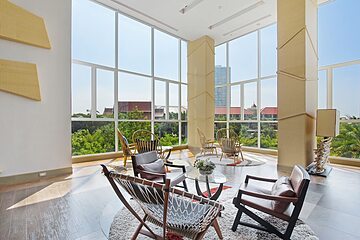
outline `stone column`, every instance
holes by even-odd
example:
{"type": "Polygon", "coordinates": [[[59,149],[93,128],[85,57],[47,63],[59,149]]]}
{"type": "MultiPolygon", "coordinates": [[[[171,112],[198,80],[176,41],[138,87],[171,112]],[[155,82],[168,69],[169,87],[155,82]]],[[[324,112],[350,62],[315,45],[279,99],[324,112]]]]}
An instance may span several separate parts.
{"type": "Polygon", "coordinates": [[[188,47],[188,141],[189,149],[194,152],[198,152],[200,145],[200,140],[197,132],[197,128],[200,128],[204,133],[207,138],[213,138],[214,134],[214,110],[215,106],[214,101],[214,40],[206,35],[196,40],[189,42],[188,47]]]}
{"type": "Polygon", "coordinates": [[[278,167],[292,168],[296,163],[305,166],[311,162],[314,158],[313,150],[316,142],[315,133],[315,120],[317,104],[318,55],[317,26],[317,0],[277,0],[278,54],[278,161],[278,167]]]}

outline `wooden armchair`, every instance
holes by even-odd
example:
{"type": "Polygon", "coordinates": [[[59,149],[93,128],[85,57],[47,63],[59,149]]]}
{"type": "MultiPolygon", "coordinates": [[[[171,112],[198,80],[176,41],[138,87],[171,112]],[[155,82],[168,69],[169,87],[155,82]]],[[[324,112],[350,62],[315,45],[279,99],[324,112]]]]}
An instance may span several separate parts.
{"type": "Polygon", "coordinates": [[[161,159],[163,159],[167,162],[169,158],[171,153],[171,149],[168,149],[166,152],[163,148],[157,135],[154,134],[150,131],[141,129],[134,132],[132,137],[133,141],[136,145],[137,152],[139,153],[143,153],[152,151],[156,151],[161,159]]]}
{"type": "Polygon", "coordinates": [[[200,151],[201,150],[200,154],[206,155],[206,152],[210,152],[212,155],[214,151],[217,156],[217,149],[215,145],[215,140],[213,139],[207,139],[202,131],[198,128],[197,127],[198,134],[200,139],[201,147],[200,151]]]}
{"type": "Polygon", "coordinates": [[[122,150],[123,154],[123,161],[124,167],[126,166],[127,158],[135,154],[136,150],[136,145],[133,143],[129,144],[127,139],[126,138],[119,129],[117,129],[118,139],[121,145],[122,150]]]}
{"type": "Polygon", "coordinates": [[[236,132],[232,129],[223,128],[218,130],[216,136],[217,136],[217,140],[221,148],[222,152],[220,160],[221,161],[224,155],[233,156],[234,158],[234,162],[239,159],[239,154],[241,157],[242,162],[244,160],[242,150],[242,146],[239,141],[239,136],[235,133],[236,132]]]}
{"type": "Polygon", "coordinates": [[[174,233],[178,235],[187,237],[191,239],[199,240],[203,238],[210,226],[214,227],[219,239],[223,239],[217,219],[220,213],[224,208],[220,203],[188,193],[172,187],[169,179],[166,180],[165,184],[161,184],[111,171],[106,168],[106,166],[102,165],[104,173],[120,200],[135,218],[139,221],[139,225],[131,239],[137,239],[138,235],[142,234],[153,239],[167,239],[168,233],[174,233]],[[145,216],[141,218],[128,202],[118,187],[119,184],[136,202],[140,206],[145,216]],[[162,228],[162,236],[155,233],[148,224],[148,221],[162,228]]]}
{"type": "Polygon", "coordinates": [[[270,179],[246,175],[245,183],[241,184],[237,197],[233,198],[233,202],[238,211],[232,227],[232,231],[236,231],[238,224],[273,233],[283,239],[290,239],[292,233],[299,215],[301,211],[307,191],[310,180],[309,174],[300,166],[296,165],[291,173],[290,177],[282,177],[278,179],[270,179]],[[275,227],[267,221],[261,218],[247,208],[250,207],[288,222],[288,225],[284,233],[281,232],[275,227]],[[249,184],[249,179],[260,181],[274,183],[272,189],[269,190],[249,184]],[[257,225],[240,221],[243,212],[261,225],[257,225]]]}
{"type": "Polygon", "coordinates": [[[167,178],[171,180],[171,186],[177,186],[185,189],[185,191],[188,191],[185,174],[186,170],[185,166],[181,165],[177,165],[170,163],[164,163],[163,159],[159,159],[158,155],[157,155],[156,151],[151,151],[153,152],[148,152],[135,155],[132,156],[132,160],[134,176],[143,178],[149,180],[162,183],[164,184],[167,178]],[[174,168],[181,169],[181,172],[175,170],[167,173],[166,168],[174,168]],[[178,185],[182,182],[182,186],[178,185]]]}

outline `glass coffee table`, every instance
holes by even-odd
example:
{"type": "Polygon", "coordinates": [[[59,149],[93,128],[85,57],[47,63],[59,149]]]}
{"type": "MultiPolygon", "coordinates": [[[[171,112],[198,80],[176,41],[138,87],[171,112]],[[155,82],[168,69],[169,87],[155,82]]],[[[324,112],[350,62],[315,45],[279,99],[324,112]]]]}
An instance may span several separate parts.
{"type": "Polygon", "coordinates": [[[198,169],[193,167],[190,171],[190,169],[185,173],[186,177],[195,181],[195,185],[196,189],[198,195],[203,197],[208,198],[211,200],[215,200],[216,201],[219,197],[223,189],[223,184],[228,181],[227,180],[226,176],[221,173],[218,171],[214,170],[212,174],[210,175],[204,175],[200,174],[198,169]],[[199,182],[203,182],[206,184],[206,188],[207,196],[203,194],[203,192],[199,186],[199,182]],[[211,193],[210,183],[219,184],[217,188],[215,193],[211,193]]]}

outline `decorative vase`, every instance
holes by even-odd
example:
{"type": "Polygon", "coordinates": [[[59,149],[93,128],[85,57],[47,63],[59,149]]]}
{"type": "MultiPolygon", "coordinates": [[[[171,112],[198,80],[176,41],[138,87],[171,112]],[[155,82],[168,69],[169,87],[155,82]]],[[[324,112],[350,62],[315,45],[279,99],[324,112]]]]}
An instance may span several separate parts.
{"type": "Polygon", "coordinates": [[[203,170],[199,169],[199,173],[202,175],[211,175],[213,172],[213,170],[203,170]]]}

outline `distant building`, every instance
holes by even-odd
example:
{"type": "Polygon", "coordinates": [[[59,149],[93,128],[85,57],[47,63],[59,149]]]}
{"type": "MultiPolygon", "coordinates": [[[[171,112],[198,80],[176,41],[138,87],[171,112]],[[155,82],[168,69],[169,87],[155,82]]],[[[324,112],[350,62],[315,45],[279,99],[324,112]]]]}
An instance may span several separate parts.
{"type": "Polygon", "coordinates": [[[278,108],[276,107],[267,107],[263,108],[260,112],[261,118],[263,121],[264,119],[267,120],[277,120],[278,112],[278,108]]]}
{"type": "MultiPolygon", "coordinates": [[[[220,65],[216,65],[218,66],[215,66],[215,86],[219,85],[223,85],[227,83],[227,74],[226,67],[220,65]]],[[[226,106],[227,98],[227,89],[226,87],[222,87],[220,88],[215,88],[215,106],[217,106],[221,107],[226,106]]]]}
{"type": "MultiPolygon", "coordinates": [[[[145,118],[147,119],[151,119],[151,101],[119,101],[118,104],[118,113],[128,113],[136,111],[136,110],[143,113],[145,118]]],[[[154,113],[155,115],[155,119],[159,119],[164,117],[165,116],[165,112],[163,107],[159,107],[161,108],[156,108],[154,113]]],[[[103,114],[104,115],[113,115],[114,113],[113,108],[105,108],[103,114]]]]}

